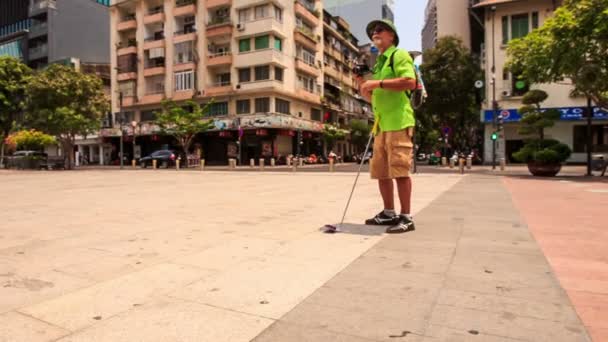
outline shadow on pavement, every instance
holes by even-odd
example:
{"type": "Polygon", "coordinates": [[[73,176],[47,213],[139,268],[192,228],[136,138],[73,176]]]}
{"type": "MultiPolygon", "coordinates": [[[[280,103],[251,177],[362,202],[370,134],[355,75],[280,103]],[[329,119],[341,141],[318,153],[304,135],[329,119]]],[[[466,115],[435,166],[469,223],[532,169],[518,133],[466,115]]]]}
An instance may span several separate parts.
{"type": "MultiPolygon", "coordinates": [[[[332,225],[340,229],[334,233],[342,233],[358,235],[373,236],[377,236],[382,235],[386,232],[387,226],[376,226],[357,224],[347,223],[341,224],[343,225],[337,224],[332,225]]],[[[327,226],[324,226],[319,229],[321,232],[328,233],[327,230],[328,230],[327,226]]]]}

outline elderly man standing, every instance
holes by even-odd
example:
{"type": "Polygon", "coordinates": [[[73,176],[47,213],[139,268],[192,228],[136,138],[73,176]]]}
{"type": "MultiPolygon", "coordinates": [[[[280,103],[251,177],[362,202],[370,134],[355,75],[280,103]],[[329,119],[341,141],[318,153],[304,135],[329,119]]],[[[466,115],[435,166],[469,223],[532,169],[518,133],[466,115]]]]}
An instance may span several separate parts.
{"type": "Polygon", "coordinates": [[[400,41],[394,24],[388,20],[374,20],[367,27],[367,33],[373,43],[379,49],[379,54],[373,70],[373,80],[358,79],[362,96],[371,101],[377,127],[370,169],[372,178],[378,180],[380,192],[383,201],[384,209],[371,219],[366,220],[366,225],[385,225],[398,230],[408,231],[416,229],[410,213],[411,205],[412,182],[410,176],[413,154],[413,144],[412,140],[415,123],[414,112],[407,92],[415,89],[417,85],[415,71],[412,59],[408,52],[397,48],[400,41]],[[397,183],[397,190],[401,206],[400,215],[395,212],[393,181],[397,183]]]}

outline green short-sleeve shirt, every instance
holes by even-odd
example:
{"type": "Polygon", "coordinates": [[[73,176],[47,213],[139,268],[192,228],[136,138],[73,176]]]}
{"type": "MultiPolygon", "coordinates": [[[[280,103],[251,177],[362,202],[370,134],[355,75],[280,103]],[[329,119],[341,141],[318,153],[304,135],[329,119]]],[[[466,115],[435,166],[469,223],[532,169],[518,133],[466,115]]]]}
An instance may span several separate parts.
{"type": "MultiPolygon", "coordinates": [[[[409,98],[404,91],[394,91],[380,88],[376,88],[372,94],[372,105],[376,121],[379,121],[379,126],[381,131],[396,131],[415,126],[415,121],[414,112],[409,98]]],[[[378,56],[373,72],[373,76],[374,80],[379,80],[397,78],[416,78],[412,59],[408,52],[391,46],[382,55],[378,56]],[[394,73],[390,65],[390,56],[394,52],[393,63],[394,73]]]]}

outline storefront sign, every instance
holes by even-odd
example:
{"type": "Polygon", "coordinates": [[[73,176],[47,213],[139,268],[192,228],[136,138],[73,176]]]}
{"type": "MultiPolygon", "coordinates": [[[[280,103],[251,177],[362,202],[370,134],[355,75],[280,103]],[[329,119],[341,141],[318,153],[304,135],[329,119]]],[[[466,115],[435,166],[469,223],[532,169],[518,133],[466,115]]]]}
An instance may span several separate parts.
{"type": "MultiPolygon", "coordinates": [[[[565,121],[571,121],[584,120],[585,107],[563,107],[561,108],[554,108],[560,112],[561,116],[560,120],[565,121]]],[[[507,110],[501,110],[496,113],[502,117],[504,122],[518,122],[521,120],[522,116],[517,109],[511,109],[507,110]]],[[[593,119],[598,120],[608,120],[608,112],[599,107],[593,107],[593,119]]],[[[484,113],[484,122],[489,123],[493,122],[493,110],[486,110],[484,113]]],[[[547,108],[542,110],[549,109],[547,108]]]]}

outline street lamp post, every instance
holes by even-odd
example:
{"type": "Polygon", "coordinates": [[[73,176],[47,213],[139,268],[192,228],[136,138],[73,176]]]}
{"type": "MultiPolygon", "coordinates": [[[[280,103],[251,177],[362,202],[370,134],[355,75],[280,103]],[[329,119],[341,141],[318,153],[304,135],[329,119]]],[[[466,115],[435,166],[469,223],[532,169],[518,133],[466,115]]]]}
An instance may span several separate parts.
{"type": "Polygon", "coordinates": [[[136,129],[139,124],[138,122],[134,120],[134,121],[131,122],[131,124],[133,131],[133,156],[132,163],[135,163],[136,161],[136,129]]]}
{"type": "MultiPolygon", "coordinates": [[[[492,16],[492,71],[492,101],[493,121],[493,125],[494,131],[496,131],[497,125],[497,114],[498,104],[496,98],[496,63],[495,40],[495,26],[496,6],[491,6],[492,16]]],[[[496,168],[496,147],[497,140],[492,139],[492,169],[495,170],[496,168]]]]}
{"type": "Polygon", "coordinates": [[[592,121],[593,117],[592,100],[588,95],[587,100],[587,107],[586,111],[587,121],[587,139],[586,143],[587,147],[586,146],[587,158],[587,176],[592,176],[592,147],[593,143],[592,130],[592,121]]]}

